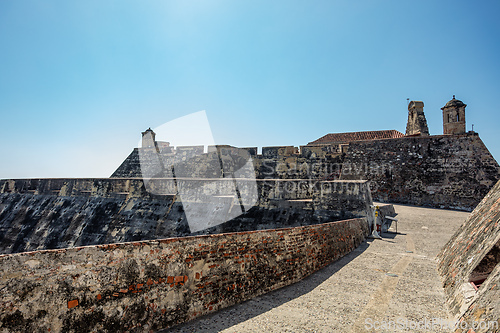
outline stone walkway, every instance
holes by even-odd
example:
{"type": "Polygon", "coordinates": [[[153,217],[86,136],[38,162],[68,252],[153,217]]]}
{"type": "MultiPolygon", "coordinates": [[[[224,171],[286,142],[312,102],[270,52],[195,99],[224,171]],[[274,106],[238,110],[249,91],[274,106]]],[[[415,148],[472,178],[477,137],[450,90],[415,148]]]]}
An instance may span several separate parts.
{"type": "Polygon", "coordinates": [[[450,332],[450,329],[440,329],[438,325],[431,329],[416,329],[415,325],[426,320],[429,322],[436,318],[447,320],[451,318],[444,301],[444,295],[436,267],[436,255],[455,231],[467,219],[468,213],[462,212],[395,205],[398,220],[398,234],[384,233],[384,240],[368,240],[354,251],[343,258],[297,283],[223,310],[211,315],[203,317],[162,332],[382,332],[450,332]],[[386,329],[382,328],[384,323],[392,325],[386,329]]]}

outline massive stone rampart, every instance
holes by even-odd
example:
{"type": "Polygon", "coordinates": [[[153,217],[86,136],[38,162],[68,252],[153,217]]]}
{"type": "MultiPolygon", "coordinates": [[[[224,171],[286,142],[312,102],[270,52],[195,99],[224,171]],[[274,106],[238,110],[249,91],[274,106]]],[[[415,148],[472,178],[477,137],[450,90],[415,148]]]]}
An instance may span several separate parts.
{"type": "MultiPolygon", "coordinates": [[[[192,233],[187,222],[185,210],[188,206],[198,214],[200,219],[209,220],[213,211],[221,208],[239,206],[238,197],[234,195],[233,179],[222,178],[215,181],[211,179],[149,179],[147,190],[142,179],[107,178],[103,179],[40,179],[0,180],[0,253],[13,253],[38,250],[157,239],[198,234],[208,234],[301,226],[334,221],[357,217],[367,217],[369,223],[374,223],[370,207],[372,202],[368,181],[318,181],[294,179],[290,180],[257,180],[258,199],[255,206],[239,216],[232,218],[229,211],[227,222],[192,233]],[[188,198],[180,198],[176,186],[181,186],[198,195],[188,198]],[[229,204],[225,206],[210,206],[206,201],[221,200],[229,204]]],[[[251,188],[243,184],[250,180],[240,179],[240,195],[245,196],[244,190],[251,188]]]]}
{"type": "MultiPolygon", "coordinates": [[[[240,148],[244,152],[250,152],[255,171],[255,177],[261,179],[313,179],[328,180],[335,179],[358,180],[370,180],[373,198],[378,201],[401,203],[414,205],[472,211],[491,188],[500,178],[500,167],[488,150],[476,132],[470,132],[465,134],[428,136],[420,136],[350,142],[341,149],[337,146],[325,144],[300,147],[300,151],[293,146],[273,147],[263,147],[261,156],[256,154],[256,148],[240,148]]],[[[226,172],[233,173],[232,167],[239,163],[226,163],[227,169],[222,171],[224,156],[224,149],[231,152],[231,158],[238,160],[238,148],[221,148],[218,153],[214,151],[210,153],[191,157],[183,155],[179,159],[179,169],[188,170],[193,177],[210,178],[226,172]]],[[[141,177],[141,165],[139,157],[139,149],[135,149],[111,177],[141,177]]],[[[171,169],[162,171],[161,175],[171,174],[171,169]]]]}
{"type": "Polygon", "coordinates": [[[500,167],[476,133],[470,133],[461,135],[450,135],[419,137],[407,137],[395,139],[367,141],[363,141],[351,143],[342,167],[342,179],[366,179],[371,180],[373,197],[375,201],[401,203],[433,207],[472,211],[491,188],[500,178],[500,167]]]}
{"type": "Polygon", "coordinates": [[[0,330],[11,332],[87,332],[91,331],[110,332],[152,331],[171,326],[234,304],[295,282],[339,258],[357,247],[369,233],[367,221],[363,218],[302,227],[178,238],[153,241],[93,246],[59,250],[51,250],[5,255],[0,256],[0,288],[2,295],[0,306],[0,330]]]}
{"type": "Polygon", "coordinates": [[[477,328],[474,332],[493,332],[485,328],[480,327],[481,322],[498,321],[500,316],[500,183],[499,181],[454,235],[438,255],[439,263],[438,267],[443,279],[443,283],[449,307],[456,319],[462,321],[466,321],[471,328],[474,321],[477,328]],[[471,282],[480,287],[476,290],[471,283],[471,282]]]}

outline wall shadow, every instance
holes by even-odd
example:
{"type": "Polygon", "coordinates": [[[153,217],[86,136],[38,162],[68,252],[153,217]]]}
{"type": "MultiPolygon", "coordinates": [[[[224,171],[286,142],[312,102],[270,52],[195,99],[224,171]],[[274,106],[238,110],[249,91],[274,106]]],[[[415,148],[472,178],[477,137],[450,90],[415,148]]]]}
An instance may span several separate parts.
{"type": "Polygon", "coordinates": [[[188,332],[202,332],[213,333],[222,331],[266,312],[312,291],[350,262],[360,255],[367,249],[373,240],[367,239],[351,252],[336,261],[304,278],[300,281],[291,285],[275,290],[243,302],[220,310],[214,313],[203,316],[182,324],[177,325],[168,329],[157,331],[157,333],[188,332]]]}
{"type": "Polygon", "coordinates": [[[390,239],[394,239],[398,236],[405,236],[406,234],[407,233],[397,232],[381,232],[380,234],[384,241],[385,240],[390,239]]]}

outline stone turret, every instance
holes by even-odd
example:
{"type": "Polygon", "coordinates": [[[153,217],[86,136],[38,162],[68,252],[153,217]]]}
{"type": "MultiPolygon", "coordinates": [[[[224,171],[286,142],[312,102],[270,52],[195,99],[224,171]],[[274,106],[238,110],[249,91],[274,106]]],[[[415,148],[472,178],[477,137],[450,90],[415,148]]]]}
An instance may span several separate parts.
{"type": "Polygon", "coordinates": [[[408,119],[406,131],[407,136],[419,135],[424,136],[428,136],[429,132],[427,122],[423,111],[424,103],[421,101],[411,101],[408,106],[408,119]]]}
{"type": "Polygon", "coordinates": [[[156,146],[155,136],[156,136],[155,132],[150,128],[149,128],[144,132],[142,132],[142,148],[155,148],[156,146]]]}
{"type": "Polygon", "coordinates": [[[461,134],[466,133],[465,107],[468,106],[461,101],[456,99],[454,94],[453,99],[446,103],[446,105],[442,108],[443,112],[443,134],[461,134]]]}

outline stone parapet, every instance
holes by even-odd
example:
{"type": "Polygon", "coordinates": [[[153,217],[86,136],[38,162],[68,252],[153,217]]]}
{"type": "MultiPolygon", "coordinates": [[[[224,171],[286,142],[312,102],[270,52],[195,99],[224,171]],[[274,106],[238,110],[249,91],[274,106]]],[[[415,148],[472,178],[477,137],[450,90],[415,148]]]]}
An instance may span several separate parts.
{"type": "Polygon", "coordinates": [[[365,218],[342,221],[302,227],[189,237],[120,244],[112,244],[66,249],[31,252],[0,256],[0,288],[2,295],[0,306],[0,328],[12,332],[87,332],[92,331],[107,332],[156,331],[221,309],[293,283],[318,270],[356,248],[369,233],[365,218]]]}
{"type": "MultiPolygon", "coordinates": [[[[439,263],[438,268],[441,275],[449,307],[456,320],[465,321],[470,324],[476,322],[498,321],[500,317],[500,184],[499,181],[443,248],[438,256],[439,263]],[[470,282],[475,282],[481,286],[476,290],[470,282]]],[[[479,326],[474,332],[492,332],[479,326]]],[[[462,332],[460,329],[455,332],[462,332]]]]}

